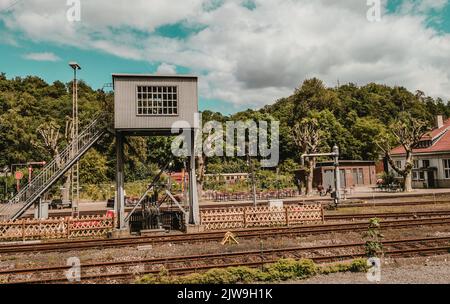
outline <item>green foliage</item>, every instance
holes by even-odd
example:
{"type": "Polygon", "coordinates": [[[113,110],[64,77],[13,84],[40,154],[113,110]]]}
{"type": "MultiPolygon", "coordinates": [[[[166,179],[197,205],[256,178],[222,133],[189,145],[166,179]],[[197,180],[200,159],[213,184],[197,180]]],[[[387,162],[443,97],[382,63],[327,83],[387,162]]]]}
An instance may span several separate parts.
{"type": "Polygon", "coordinates": [[[322,266],[317,266],[312,260],[306,259],[297,260],[293,259],[281,259],[274,263],[264,265],[263,269],[250,268],[245,266],[211,269],[204,273],[194,273],[182,276],[170,276],[168,272],[164,270],[157,275],[145,275],[135,282],[143,284],[233,284],[239,283],[272,282],[303,279],[311,277],[317,274],[325,274],[337,272],[366,272],[368,268],[364,259],[358,259],[348,263],[341,263],[322,266]]]}
{"type": "Polygon", "coordinates": [[[360,259],[353,260],[350,264],[349,271],[354,272],[367,272],[369,268],[369,267],[367,264],[367,260],[365,259],[360,258],[360,259]]]}
{"type": "Polygon", "coordinates": [[[390,173],[383,172],[380,177],[383,181],[382,185],[384,186],[388,186],[397,183],[397,180],[393,172],[388,172],[390,173]]]}
{"type": "Polygon", "coordinates": [[[309,277],[316,274],[317,270],[316,266],[312,260],[303,260],[297,261],[293,259],[282,259],[276,263],[268,265],[264,268],[264,272],[268,273],[268,280],[272,281],[285,280],[297,278],[302,279],[309,277]]]}
{"type": "Polygon", "coordinates": [[[383,246],[381,242],[381,240],[385,237],[379,232],[380,226],[380,219],[376,218],[373,218],[369,220],[369,225],[368,229],[364,234],[364,238],[366,239],[365,248],[366,253],[368,257],[376,257],[380,254],[382,254],[383,246]]]}
{"type": "Polygon", "coordinates": [[[107,164],[107,160],[106,156],[101,154],[95,149],[90,149],[82,159],[81,157],[80,166],[80,179],[83,184],[97,184],[104,183],[108,181],[107,176],[107,170],[108,172],[107,164]]]}

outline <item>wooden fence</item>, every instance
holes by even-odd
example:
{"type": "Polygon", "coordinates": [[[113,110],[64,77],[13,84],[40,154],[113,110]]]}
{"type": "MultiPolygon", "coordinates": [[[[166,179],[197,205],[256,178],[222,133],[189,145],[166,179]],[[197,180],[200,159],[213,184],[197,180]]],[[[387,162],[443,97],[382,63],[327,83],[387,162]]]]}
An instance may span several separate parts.
{"type": "Polygon", "coordinates": [[[299,225],[309,223],[322,223],[324,220],[323,208],[321,204],[315,204],[311,205],[293,205],[282,207],[241,207],[221,208],[207,209],[201,210],[200,215],[201,224],[205,230],[223,230],[240,228],[261,227],[282,226],[299,225]]]}
{"type": "Polygon", "coordinates": [[[107,216],[98,216],[86,216],[79,218],[54,218],[42,220],[30,219],[22,219],[11,221],[0,222],[0,240],[7,240],[11,241],[16,240],[55,239],[68,238],[91,237],[105,236],[107,233],[112,231],[114,227],[114,218],[107,216]]]}

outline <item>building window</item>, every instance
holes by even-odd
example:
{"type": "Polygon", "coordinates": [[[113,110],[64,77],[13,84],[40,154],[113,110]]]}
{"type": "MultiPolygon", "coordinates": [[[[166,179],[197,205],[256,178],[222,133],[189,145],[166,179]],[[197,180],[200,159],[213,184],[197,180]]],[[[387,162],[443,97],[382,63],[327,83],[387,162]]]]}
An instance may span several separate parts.
{"type": "Polygon", "coordinates": [[[178,115],[178,94],[176,86],[137,86],[137,115],[178,115]]]}
{"type": "Polygon", "coordinates": [[[446,179],[450,179],[450,159],[445,159],[443,160],[444,172],[444,178],[446,179]]]}
{"type": "Polygon", "coordinates": [[[430,160],[422,160],[422,167],[425,168],[429,168],[430,166],[430,160]]]}
{"type": "Polygon", "coordinates": [[[419,172],[414,169],[419,169],[419,161],[417,160],[413,160],[413,165],[412,178],[414,181],[418,181],[419,179],[419,172]]]}
{"type": "Polygon", "coordinates": [[[364,183],[364,178],[363,169],[361,168],[353,169],[352,170],[353,183],[356,185],[363,185],[364,183]]]}

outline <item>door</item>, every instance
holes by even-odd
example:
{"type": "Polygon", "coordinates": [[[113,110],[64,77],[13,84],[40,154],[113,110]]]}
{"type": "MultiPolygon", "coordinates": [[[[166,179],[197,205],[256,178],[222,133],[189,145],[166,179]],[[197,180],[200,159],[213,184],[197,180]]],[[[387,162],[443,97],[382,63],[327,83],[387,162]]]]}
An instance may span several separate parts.
{"type": "MultiPolygon", "coordinates": [[[[326,190],[329,186],[331,186],[333,190],[335,187],[335,181],[334,174],[334,170],[326,169],[328,170],[324,170],[323,179],[323,185],[326,190]]],[[[340,174],[340,187],[342,188],[346,188],[346,174],[344,169],[341,169],[339,170],[340,174]]]]}
{"type": "Polygon", "coordinates": [[[340,188],[344,188],[345,189],[347,187],[346,182],[346,174],[345,169],[341,169],[339,170],[340,174],[340,188]]]}
{"type": "Polygon", "coordinates": [[[428,171],[427,174],[428,188],[435,188],[435,184],[434,171],[428,171]]]}
{"type": "Polygon", "coordinates": [[[334,170],[324,170],[323,177],[323,185],[324,189],[329,189],[327,188],[331,185],[332,188],[334,188],[334,170]]]}

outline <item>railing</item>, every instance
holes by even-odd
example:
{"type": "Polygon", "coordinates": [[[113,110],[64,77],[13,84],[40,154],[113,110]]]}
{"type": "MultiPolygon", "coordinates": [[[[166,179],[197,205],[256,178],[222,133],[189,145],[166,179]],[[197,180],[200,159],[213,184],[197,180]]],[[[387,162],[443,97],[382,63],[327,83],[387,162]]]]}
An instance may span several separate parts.
{"type": "Polygon", "coordinates": [[[200,213],[200,220],[201,224],[205,230],[225,230],[241,228],[262,227],[282,226],[299,225],[309,223],[320,223],[324,222],[324,216],[322,204],[306,204],[304,205],[292,205],[281,207],[235,207],[225,208],[203,209],[200,213]]]}
{"type": "Polygon", "coordinates": [[[16,219],[31,206],[32,203],[37,199],[67,171],[104,133],[105,129],[103,125],[105,115],[101,114],[88,125],[62,152],[43,168],[43,170],[37,175],[24,187],[5,205],[0,205],[0,220],[16,219]]]}
{"type": "Polygon", "coordinates": [[[45,239],[76,238],[87,237],[101,237],[106,235],[114,229],[114,218],[109,216],[96,216],[88,216],[76,219],[72,218],[52,218],[43,220],[29,219],[23,219],[0,222],[0,241],[11,241],[45,239]]]}
{"type": "MultiPolygon", "coordinates": [[[[218,202],[235,201],[251,201],[253,198],[253,193],[249,192],[225,192],[206,190],[202,196],[204,199],[218,202]]],[[[284,190],[279,190],[259,192],[256,193],[256,199],[261,200],[278,199],[294,197],[298,195],[298,191],[293,189],[282,189],[284,190]]]]}

